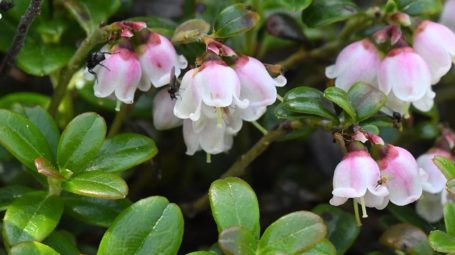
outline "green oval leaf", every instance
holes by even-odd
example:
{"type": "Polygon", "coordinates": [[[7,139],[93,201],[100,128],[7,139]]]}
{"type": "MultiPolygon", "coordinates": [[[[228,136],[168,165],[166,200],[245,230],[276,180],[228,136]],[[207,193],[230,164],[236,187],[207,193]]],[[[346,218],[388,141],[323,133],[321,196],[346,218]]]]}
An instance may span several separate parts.
{"type": "Polygon", "coordinates": [[[454,253],[455,251],[455,236],[452,236],[440,230],[430,231],[429,239],[431,247],[436,251],[446,253],[454,253]]]}
{"type": "Polygon", "coordinates": [[[6,207],[10,205],[13,201],[21,197],[25,194],[31,191],[32,191],[32,189],[26,186],[14,185],[11,185],[0,188],[0,210],[6,210],[6,207]]]}
{"type": "Polygon", "coordinates": [[[22,115],[5,110],[0,110],[0,119],[2,120],[0,123],[0,144],[2,145],[23,164],[36,176],[38,175],[35,169],[34,160],[39,157],[52,158],[52,154],[49,145],[39,129],[29,120],[22,116],[22,115]]]}
{"type": "Polygon", "coordinates": [[[176,255],[183,236],[183,217],[180,210],[177,205],[168,202],[167,198],[155,196],[140,200],[122,212],[103,236],[97,255],[133,255],[137,254],[160,255],[176,255]]]}
{"type": "MultiPolygon", "coordinates": [[[[300,254],[301,255],[336,255],[337,253],[337,250],[333,244],[328,240],[327,239],[323,239],[322,241],[317,243],[314,247],[309,250],[305,252],[300,254]]],[[[342,254],[344,253],[340,252],[338,254],[342,254]]]]}
{"type": "Polygon", "coordinates": [[[455,177],[455,163],[451,160],[445,157],[441,156],[435,156],[433,159],[433,163],[437,166],[448,180],[454,179],[455,177]]]}
{"type": "Polygon", "coordinates": [[[427,15],[427,16],[436,14],[440,13],[440,12],[442,8],[442,4],[440,0],[397,0],[398,5],[400,10],[414,16],[427,15]]]}
{"type": "Polygon", "coordinates": [[[59,253],[50,247],[44,244],[37,242],[23,242],[11,248],[10,253],[12,255],[60,255],[60,253],[59,253]]]}
{"type": "Polygon", "coordinates": [[[324,239],[327,233],[327,229],[322,220],[319,216],[313,213],[305,211],[300,211],[291,213],[280,218],[269,226],[265,231],[259,242],[259,251],[271,249],[290,254],[298,253],[310,250],[313,247],[319,242],[324,239]]]}
{"type": "Polygon", "coordinates": [[[108,199],[118,199],[125,198],[128,192],[128,187],[125,181],[120,177],[116,175],[99,171],[92,171],[79,174],[62,183],[62,188],[66,191],[76,194],[85,196],[101,198],[108,199]]]}
{"type": "Polygon", "coordinates": [[[288,7],[294,11],[294,12],[298,12],[302,11],[308,7],[312,2],[312,0],[282,0],[287,6],[288,7]]]}
{"type": "Polygon", "coordinates": [[[259,208],[257,198],[251,187],[244,181],[238,178],[232,177],[217,180],[211,184],[209,191],[209,197],[212,213],[218,228],[219,233],[223,232],[226,229],[235,226],[240,226],[251,232],[252,236],[259,237],[260,226],[259,221],[259,208]]]}
{"type": "Polygon", "coordinates": [[[8,109],[11,110],[14,105],[19,103],[20,105],[32,107],[38,105],[46,108],[48,105],[50,100],[49,97],[41,94],[30,92],[16,92],[18,93],[14,93],[8,94],[0,98],[0,108],[4,109],[8,109]]]}
{"type": "Polygon", "coordinates": [[[455,178],[450,180],[446,183],[446,185],[447,191],[451,194],[453,195],[451,196],[455,196],[455,178]]]}
{"type": "Polygon", "coordinates": [[[455,236],[455,203],[453,202],[447,202],[444,207],[444,220],[446,228],[446,232],[450,235],[455,236]]]}
{"type": "Polygon", "coordinates": [[[352,105],[355,109],[357,113],[358,121],[362,121],[370,117],[379,111],[385,103],[387,99],[385,95],[380,91],[376,88],[366,83],[358,82],[351,87],[348,92],[348,96],[350,101],[352,105]]]}
{"type": "Polygon", "coordinates": [[[324,97],[331,101],[337,105],[345,111],[351,118],[351,119],[355,121],[357,117],[356,113],[349,100],[347,93],[343,90],[339,88],[335,87],[328,87],[324,92],[324,97]]]}
{"type": "Polygon", "coordinates": [[[312,2],[311,5],[302,12],[302,19],[304,23],[311,27],[322,26],[328,25],[333,23],[347,19],[357,13],[357,6],[350,0],[318,0],[312,2]]]}
{"type": "Polygon", "coordinates": [[[255,27],[258,22],[260,17],[257,13],[251,10],[251,7],[245,4],[234,4],[222,10],[216,18],[214,26],[214,36],[218,38],[224,38],[231,37],[236,35],[247,31],[255,27]]]}
{"type": "Polygon", "coordinates": [[[7,243],[11,245],[26,241],[40,241],[47,237],[54,229],[57,225],[63,212],[63,204],[59,197],[54,196],[50,196],[45,192],[33,192],[27,194],[13,202],[7,209],[4,218],[3,235],[7,243]]]}
{"type": "Polygon", "coordinates": [[[192,252],[185,255],[218,255],[217,253],[209,251],[195,251],[197,252],[192,252]]]}
{"type": "Polygon", "coordinates": [[[332,242],[339,254],[344,254],[352,245],[358,236],[360,231],[355,219],[353,215],[337,207],[332,206],[327,204],[322,204],[314,208],[313,212],[317,213],[324,221],[327,226],[328,230],[328,239],[332,242]]]}
{"type": "Polygon", "coordinates": [[[191,19],[186,21],[180,25],[176,28],[172,38],[172,42],[177,44],[180,43],[190,43],[195,42],[202,41],[205,36],[206,36],[210,30],[210,25],[205,21],[201,19],[191,19]]]}
{"type": "Polygon", "coordinates": [[[153,140],[145,136],[136,134],[121,134],[111,138],[107,139],[104,143],[95,159],[83,170],[86,171],[92,171],[97,170],[107,172],[120,172],[131,168],[153,158],[158,152],[158,150],[153,140]]]}
{"type": "Polygon", "coordinates": [[[104,227],[109,227],[118,215],[126,208],[131,205],[131,202],[126,199],[114,200],[110,200],[91,197],[80,196],[69,194],[64,194],[63,199],[65,206],[65,211],[71,216],[79,220],[87,223],[93,225],[104,227]]]}
{"type": "Polygon", "coordinates": [[[67,126],[63,132],[58,146],[57,159],[58,164],[61,169],[68,169],[75,173],[80,172],[82,167],[95,158],[104,142],[106,131],[106,125],[103,118],[97,114],[93,113],[84,113],[74,118],[67,126]]]}
{"type": "Polygon", "coordinates": [[[82,253],[77,249],[76,244],[75,237],[68,232],[64,231],[55,231],[50,235],[48,236],[44,242],[47,246],[48,245],[57,251],[58,253],[66,255],[79,255],[82,253]]]}
{"type": "Polygon", "coordinates": [[[257,238],[248,230],[240,226],[236,226],[234,227],[228,228],[222,231],[219,236],[218,242],[221,248],[225,254],[240,255],[255,255],[257,246],[257,238]]]}

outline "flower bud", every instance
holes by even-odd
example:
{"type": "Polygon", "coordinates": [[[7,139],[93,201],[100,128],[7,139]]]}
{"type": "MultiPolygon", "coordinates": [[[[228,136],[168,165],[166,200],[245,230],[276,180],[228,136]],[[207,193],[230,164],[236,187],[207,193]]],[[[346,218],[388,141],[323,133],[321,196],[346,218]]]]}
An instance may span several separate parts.
{"type": "Polygon", "coordinates": [[[435,84],[450,70],[453,61],[455,61],[455,34],[447,27],[438,23],[426,20],[419,25],[414,36],[414,43],[413,45],[415,50],[425,61],[430,69],[432,78],[430,83],[435,84]]]}
{"type": "Polygon", "coordinates": [[[354,83],[361,81],[371,84],[375,84],[377,71],[380,64],[380,57],[376,48],[372,42],[366,39],[352,43],[344,48],[337,57],[335,64],[326,68],[326,76],[331,79],[335,79],[335,86],[347,91],[354,83]]]}

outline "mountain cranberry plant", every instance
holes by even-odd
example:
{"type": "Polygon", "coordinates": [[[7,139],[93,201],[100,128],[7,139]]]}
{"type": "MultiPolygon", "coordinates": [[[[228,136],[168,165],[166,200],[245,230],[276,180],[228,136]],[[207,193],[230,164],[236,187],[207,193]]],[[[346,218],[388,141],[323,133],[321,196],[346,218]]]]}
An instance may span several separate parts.
{"type": "Polygon", "coordinates": [[[224,0],[0,0],[0,191],[1,237],[0,254],[24,255],[83,254],[114,255],[157,254],[226,255],[455,254],[455,117],[453,110],[455,99],[455,0],[224,0]]]}

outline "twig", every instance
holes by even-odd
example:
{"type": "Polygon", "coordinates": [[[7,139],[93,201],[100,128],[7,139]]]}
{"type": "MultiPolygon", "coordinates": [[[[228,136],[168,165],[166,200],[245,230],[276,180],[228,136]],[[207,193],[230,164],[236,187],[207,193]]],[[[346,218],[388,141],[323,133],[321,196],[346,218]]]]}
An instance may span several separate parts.
{"type": "MultiPolygon", "coordinates": [[[[260,155],[266,150],[271,143],[277,140],[285,135],[292,130],[299,128],[303,124],[298,121],[287,121],[282,123],[275,129],[268,132],[248,151],[239,158],[220,178],[223,178],[231,176],[243,176],[245,173],[247,167],[260,155]]],[[[189,204],[181,205],[187,215],[191,217],[204,210],[208,207],[208,194],[202,196],[193,203],[189,204]]]]}
{"type": "Polygon", "coordinates": [[[24,44],[25,38],[27,34],[29,27],[35,18],[40,14],[40,10],[41,0],[32,0],[29,5],[21,19],[17,27],[15,37],[0,66],[0,75],[6,72],[7,68],[14,63],[16,57],[19,53],[24,44]]]}
{"type": "Polygon", "coordinates": [[[105,26],[96,30],[91,34],[82,42],[80,46],[76,52],[70,60],[67,67],[63,70],[59,78],[59,80],[53,94],[48,110],[48,111],[53,117],[56,114],[59,106],[64,97],[71,78],[74,74],[82,65],[90,51],[97,45],[104,42],[108,40],[110,26],[105,26]]]}

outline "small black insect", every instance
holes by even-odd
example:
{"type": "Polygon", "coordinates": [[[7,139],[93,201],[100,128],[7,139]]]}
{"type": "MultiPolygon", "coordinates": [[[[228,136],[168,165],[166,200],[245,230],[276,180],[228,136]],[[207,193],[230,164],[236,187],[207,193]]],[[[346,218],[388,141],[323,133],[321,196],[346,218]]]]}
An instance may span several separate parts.
{"type": "Polygon", "coordinates": [[[105,60],[105,54],[112,54],[108,52],[92,52],[87,58],[87,68],[89,73],[95,76],[95,80],[97,80],[97,76],[93,69],[98,65],[100,65],[109,70],[110,72],[110,69],[103,65],[101,62],[105,60]]]}
{"type": "Polygon", "coordinates": [[[401,114],[397,112],[393,112],[392,115],[392,119],[397,122],[400,123],[402,118],[401,114]]]}
{"type": "Polygon", "coordinates": [[[176,94],[179,90],[179,85],[177,80],[175,76],[175,67],[172,67],[171,71],[171,75],[168,92],[172,100],[176,100],[177,98],[176,94]]]}

